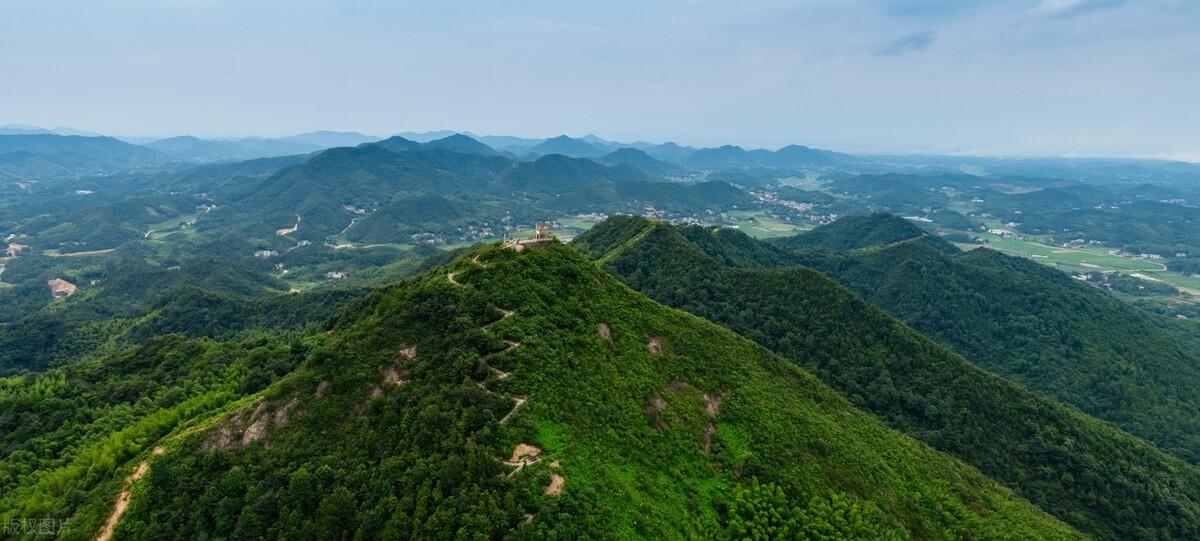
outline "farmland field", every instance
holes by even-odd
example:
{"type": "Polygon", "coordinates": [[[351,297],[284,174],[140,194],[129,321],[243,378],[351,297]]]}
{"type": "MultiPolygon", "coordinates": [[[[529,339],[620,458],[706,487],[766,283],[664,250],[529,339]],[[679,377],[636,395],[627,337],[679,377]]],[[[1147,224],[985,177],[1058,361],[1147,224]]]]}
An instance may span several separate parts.
{"type": "MultiPolygon", "coordinates": [[[[1110,255],[1105,247],[1070,248],[1045,244],[1037,241],[1006,238],[989,234],[981,234],[987,242],[986,246],[1004,253],[1029,258],[1040,263],[1072,273],[1107,272],[1119,272],[1125,274],[1137,274],[1159,280],[1193,295],[1200,295],[1200,279],[1167,270],[1165,264],[1157,261],[1110,255]]],[[[961,245],[965,249],[974,249],[975,245],[961,245]]]]}
{"type": "Polygon", "coordinates": [[[788,223],[773,217],[762,211],[732,211],[727,214],[727,223],[722,225],[735,228],[755,238],[768,238],[795,235],[812,227],[788,223]]]}

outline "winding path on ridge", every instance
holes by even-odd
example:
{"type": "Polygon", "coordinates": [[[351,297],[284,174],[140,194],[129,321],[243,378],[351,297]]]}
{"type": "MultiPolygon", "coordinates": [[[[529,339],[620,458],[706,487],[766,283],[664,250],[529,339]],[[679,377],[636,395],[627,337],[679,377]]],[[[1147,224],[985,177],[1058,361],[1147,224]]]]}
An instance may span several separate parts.
{"type": "Polygon", "coordinates": [[[499,421],[500,424],[505,424],[519,409],[522,406],[526,403],[527,397],[514,395],[510,397],[516,402],[512,410],[502,418],[499,421]]]}
{"type": "Polygon", "coordinates": [[[486,331],[496,324],[513,315],[514,312],[511,310],[505,310],[501,309],[503,316],[499,319],[490,323],[484,325],[479,329],[486,331]]]}
{"type": "Polygon", "coordinates": [[[131,498],[130,492],[132,485],[144,476],[149,471],[149,463],[152,457],[163,454],[166,449],[161,446],[155,446],[151,452],[152,456],[140,462],[126,479],[125,483],[115,502],[113,510],[94,539],[98,541],[108,541],[112,536],[120,518],[126,510],[131,498]]]}
{"type": "MultiPolygon", "coordinates": [[[[522,346],[520,342],[504,340],[507,346],[504,350],[483,355],[477,361],[482,364],[500,380],[508,378],[511,374],[489,365],[488,360],[496,355],[509,352],[516,348],[522,346]]],[[[513,409],[498,421],[504,425],[528,400],[527,396],[500,394],[486,388],[486,380],[482,382],[476,382],[477,386],[486,392],[500,396],[504,396],[514,401],[513,409]]],[[[515,311],[497,308],[503,315],[498,319],[480,327],[481,331],[488,332],[491,327],[513,315],[515,311]]],[[[446,277],[448,282],[457,286],[466,287],[455,279],[457,272],[447,272],[446,277]]],[[[483,269],[489,266],[479,261],[479,254],[475,254],[468,260],[483,269]]]]}
{"type": "MultiPolygon", "coordinates": [[[[155,446],[151,452],[151,456],[141,461],[127,477],[121,490],[118,494],[112,511],[94,538],[97,541],[109,541],[112,537],[119,521],[130,503],[132,486],[149,471],[151,459],[167,451],[163,446],[155,446]]],[[[528,396],[503,394],[487,389],[486,381],[475,383],[486,392],[514,400],[514,406],[506,415],[499,420],[499,424],[506,424],[528,400],[528,396]]],[[[512,374],[488,365],[488,359],[500,354],[509,352],[521,346],[521,342],[504,340],[508,347],[500,351],[482,355],[478,360],[500,380],[505,379],[512,374]]],[[[498,323],[514,315],[514,310],[499,309],[503,315],[496,320],[481,326],[480,330],[485,332],[498,323]]],[[[540,458],[532,461],[522,458],[515,463],[503,462],[517,468],[510,475],[514,474],[526,465],[538,462],[540,458]]],[[[455,280],[456,272],[447,272],[446,279],[452,284],[463,288],[464,284],[455,280]]],[[[478,261],[479,255],[477,254],[469,260],[478,266],[486,268],[488,266],[478,261]]],[[[297,226],[300,221],[297,216],[297,226]]]]}

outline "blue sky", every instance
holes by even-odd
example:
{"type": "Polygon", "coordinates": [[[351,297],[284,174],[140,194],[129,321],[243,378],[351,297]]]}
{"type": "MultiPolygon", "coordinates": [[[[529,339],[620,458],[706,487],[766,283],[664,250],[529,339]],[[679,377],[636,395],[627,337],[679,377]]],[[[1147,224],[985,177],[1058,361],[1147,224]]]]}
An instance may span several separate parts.
{"type": "Polygon", "coordinates": [[[72,127],[120,135],[276,136],[317,129],[355,130],[374,134],[441,129],[530,136],[594,133],[610,139],[775,147],[791,142],[855,152],[927,152],[972,154],[1171,157],[1200,161],[1200,2],[1185,0],[958,0],[668,1],[542,2],[518,0],[485,2],[261,1],[0,1],[0,122],[72,127]]]}

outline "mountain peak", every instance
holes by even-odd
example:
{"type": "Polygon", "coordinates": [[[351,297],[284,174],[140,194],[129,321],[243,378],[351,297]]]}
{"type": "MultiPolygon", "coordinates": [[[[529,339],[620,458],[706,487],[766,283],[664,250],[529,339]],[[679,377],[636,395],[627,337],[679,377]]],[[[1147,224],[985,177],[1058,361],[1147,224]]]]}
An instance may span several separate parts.
{"type": "Polygon", "coordinates": [[[611,166],[620,165],[626,165],[634,167],[650,175],[661,176],[681,175],[686,173],[686,169],[671,163],[657,159],[640,149],[629,147],[623,147],[598,158],[597,161],[611,166]]]}
{"type": "Polygon", "coordinates": [[[368,143],[396,152],[418,150],[421,148],[421,143],[416,142],[398,135],[396,135],[374,143],[368,143]]]}
{"type": "MultiPolygon", "coordinates": [[[[755,490],[739,473],[753,471],[759,482],[791,487],[783,493],[787,507],[821,513],[811,494],[836,493],[849,514],[866,513],[870,537],[885,537],[909,530],[947,532],[960,528],[993,528],[1030,538],[1071,537],[1070,531],[975,471],[885,427],[812,377],[724,328],[658,304],[625,287],[573,249],[553,241],[540,250],[515,251],[495,245],[469,251],[447,265],[372,295],[342,315],[316,357],[291,384],[314,412],[267,436],[271,445],[221,452],[263,458],[239,461],[252,482],[275,475],[274,450],[339,439],[337,448],[370,446],[395,457],[420,454],[421,446],[448,436],[448,427],[468,443],[427,454],[428,460],[465,463],[454,485],[479,488],[449,491],[445,505],[468,505],[470,500],[515,501],[518,507],[488,523],[496,535],[522,524],[524,512],[550,527],[569,528],[587,538],[625,529],[631,537],[670,538],[697,527],[718,532],[727,527],[717,509],[731,491],[755,490]],[[604,508],[604,514],[552,513],[568,495],[585,509],[604,508]],[[386,437],[398,418],[422,418],[405,437],[386,437]],[[321,380],[332,395],[311,399],[321,380]],[[619,480],[667,478],[674,482],[630,483],[619,480]],[[919,503],[932,496],[939,502],[937,509],[919,503]],[[331,431],[330,421],[354,426],[331,431]]],[[[208,461],[179,462],[170,483],[150,485],[149,499],[214,476],[208,461]]],[[[414,485],[447,469],[432,461],[429,468],[394,469],[414,485]]],[[[349,492],[371,498],[355,476],[344,476],[349,492]]],[[[289,403],[286,394],[273,403],[289,403]]]]}
{"type": "Polygon", "coordinates": [[[490,155],[499,154],[496,150],[467,135],[458,133],[443,138],[430,141],[424,144],[422,148],[431,149],[443,150],[467,154],[490,155]]]}
{"type": "Polygon", "coordinates": [[[560,154],[571,157],[592,158],[601,156],[607,153],[605,149],[581,139],[572,138],[564,134],[544,140],[528,150],[529,154],[537,155],[560,154]]]}

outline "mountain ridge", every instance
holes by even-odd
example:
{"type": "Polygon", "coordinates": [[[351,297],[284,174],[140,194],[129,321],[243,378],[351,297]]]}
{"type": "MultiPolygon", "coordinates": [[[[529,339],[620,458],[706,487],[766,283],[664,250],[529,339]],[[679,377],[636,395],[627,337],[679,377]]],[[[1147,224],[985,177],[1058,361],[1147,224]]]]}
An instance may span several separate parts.
{"type": "MultiPolygon", "coordinates": [[[[664,307],[625,287],[567,246],[552,242],[519,252],[493,245],[467,253],[443,267],[379,290],[356,302],[304,341],[231,351],[235,364],[251,353],[263,362],[299,364],[262,390],[245,389],[216,408],[204,402],[212,391],[186,403],[197,411],[146,429],[144,439],[130,441],[121,467],[107,466],[113,479],[93,488],[72,469],[59,470],[56,483],[23,484],[1,501],[19,514],[40,502],[63,502],[62,485],[78,494],[72,517],[82,539],[107,519],[123,540],[227,530],[238,536],[292,538],[305,530],[320,538],[388,534],[425,538],[466,528],[477,533],[585,537],[739,537],[750,531],[843,537],[931,539],[965,535],[980,539],[1083,539],[1081,535],[970,468],[883,426],[812,377],[739,336],[689,314],[664,307]],[[124,512],[111,513],[116,493],[131,495],[124,512]]],[[[52,386],[53,393],[73,393],[72,387],[52,386]]],[[[147,350],[135,359],[160,355],[147,350]]],[[[219,360],[220,350],[202,356],[219,360]]]]}
{"type": "Polygon", "coordinates": [[[1029,392],[1023,387],[986,372],[868,304],[814,270],[794,266],[787,252],[731,230],[680,227],[634,217],[613,217],[572,242],[630,286],[657,300],[722,324],[802,365],[892,426],[964,460],[1005,483],[1055,515],[1101,539],[1124,539],[1142,530],[1173,529],[1172,537],[1185,538],[1200,530],[1199,469],[1069,407],[1029,392]],[[1135,517],[1126,511],[1134,505],[1147,507],[1135,517]],[[1067,470],[1079,477],[1063,481],[1058,472],[1067,470]],[[1158,473],[1151,482],[1143,465],[1158,473]],[[1192,489],[1175,486],[1183,478],[1192,489]],[[1144,490],[1148,482],[1159,489],[1144,490]]]}

